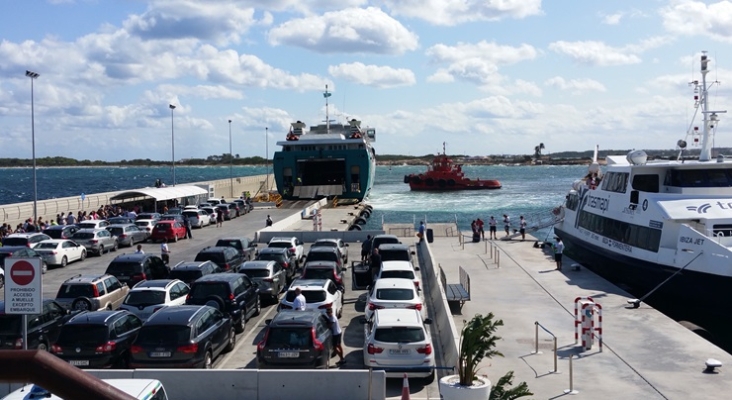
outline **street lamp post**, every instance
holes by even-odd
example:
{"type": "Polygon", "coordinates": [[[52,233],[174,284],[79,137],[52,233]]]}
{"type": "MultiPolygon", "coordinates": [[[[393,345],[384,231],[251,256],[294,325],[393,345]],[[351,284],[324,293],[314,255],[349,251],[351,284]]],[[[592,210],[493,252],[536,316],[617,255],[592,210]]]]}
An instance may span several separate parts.
{"type": "Polygon", "coordinates": [[[229,126],[229,139],[230,161],[230,197],[232,198],[234,197],[233,188],[233,160],[232,145],[232,141],[231,124],[232,120],[230,119],[228,120],[229,126]]]}
{"type": "MultiPolygon", "coordinates": [[[[35,225],[38,219],[37,210],[37,182],[36,165],[35,144],[34,121],[34,80],[39,77],[38,73],[32,71],[26,70],[25,75],[30,78],[31,82],[31,123],[32,145],[33,180],[34,193],[33,198],[33,224],[35,225]]],[[[24,340],[24,345],[26,343],[24,340]]]]}
{"type": "Polygon", "coordinates": [[[174,130],[173,111],[176,107],[175,105],[169,104],[169,108],[171,109],[171,133],[172,141],[171,139],[172,155],[172,172],[173,186],[177,185],[176,184],[175,163],[175,157],[174,134],[174,130]]]}

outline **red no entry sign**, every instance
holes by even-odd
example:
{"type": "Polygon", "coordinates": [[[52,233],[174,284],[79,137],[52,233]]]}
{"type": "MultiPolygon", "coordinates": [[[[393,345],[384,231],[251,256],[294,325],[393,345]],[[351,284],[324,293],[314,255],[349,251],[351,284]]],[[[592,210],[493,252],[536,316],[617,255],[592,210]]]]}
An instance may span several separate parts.
{"type": "Polygon", "coordinates": [[[14,263],[13,263],[10,269],[10,277],[12,281],[16,284],[20,286],[25,286],[31,283],[35,276],[35,271],[33,266],[28,261],[20,260],[14,263]]]}

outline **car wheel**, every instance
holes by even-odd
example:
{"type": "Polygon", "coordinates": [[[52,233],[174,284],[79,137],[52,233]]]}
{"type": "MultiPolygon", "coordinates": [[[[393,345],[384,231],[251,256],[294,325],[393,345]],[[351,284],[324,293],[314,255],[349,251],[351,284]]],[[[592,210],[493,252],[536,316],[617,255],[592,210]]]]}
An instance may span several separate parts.
{"type": "Polygon", "coordinates": [[[101,245],[98,251],[97,255],[100,256],[104,254],[104,247],[105,246],[101,245]]]}
{"type": "Polygon", "coordinates": [[[205,300],[204,305],[206,305],[214,308],[219,311],[223,312],[225,308],[225,304],[222,298],[218,296],[212,295],[213,296],[208,296],[205,300]]]}
{"type": "Polygon", "coordinates": [[[236,333],[234,328],[232,328],[230,332],[230,336],[226,347],[224,350],[225,352],[229,352],[233,350],[236,345],[236,333]]]}
{"type": "Polygon", "coordinates": [[[87,255],[86,251],[84,250],[81,252],[80,261],[84,261],[87,255]]]}
{"type": "Polygon", "coordinates": [[[256,301],[255,310],[253,316],[259,316],[261,311],[261,301],[258,295],[256,301]]]}
{"type": "Polygon", "coordinates": [[[116,252],[118,248],[118,242],[115,241],[111,250],[111,251],[116,252]]]}
{"type": "Polygon", "coordinates": [[[92,305],[91,301],[87,298],[83,297],[79,297],[72,302],[72,308],[73,310],[84,311],[91,311],[92,309],[92,305]]]}
{"type": "Polygon", "coordinates": [[[210,351],[207,351],[205,357],[203,367],[205,369],[212,369],[213,360],[212,355],[210,351]]]}
{"type": "Polygon", "coordinates": [[[68,263],[68,260],[66,256],[64,256],[61,261],[61,264],[60,264],[62,268],[66,267],[68,263]]]}
{"type": "Polygon", "coordinates": [[[238,323],[234,322],[235,324],[234,329],[237,334],[243,333],[245,331],[246,323],[244,316],[243,314],[238,323]]]}

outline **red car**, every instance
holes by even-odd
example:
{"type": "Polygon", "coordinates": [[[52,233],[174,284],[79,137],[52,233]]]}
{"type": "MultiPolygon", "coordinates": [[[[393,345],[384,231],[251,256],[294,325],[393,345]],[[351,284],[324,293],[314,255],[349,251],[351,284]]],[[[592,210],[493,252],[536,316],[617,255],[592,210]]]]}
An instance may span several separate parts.
{"type": "Polygon", "coordinates": [[[153,242],[161,241],[164,239],[168,239],[168,241],[176,241],[180,239],[186,238],[186,230],[184,226],[177,221],[171,220],[161,220],[156,223],[152,231],[150,238],[153,242]]]}

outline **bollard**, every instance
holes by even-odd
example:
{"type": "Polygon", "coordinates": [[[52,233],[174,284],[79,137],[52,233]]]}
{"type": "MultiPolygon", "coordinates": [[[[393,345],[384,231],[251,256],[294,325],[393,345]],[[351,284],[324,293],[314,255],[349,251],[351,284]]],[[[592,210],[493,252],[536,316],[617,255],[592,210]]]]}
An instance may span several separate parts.
{"type": "Polygon", "coordinates": [[[536,354],[541,354],[543,353],[539,352],[539,340],[538,336],[539,328],[539,324],[537,320],[535,323],[535,351],[531,353],[536,354]]]}
{"type": "Polygon", "coordinates": [[[490,243],[490,258],[493,259],[493,256],[494,248],[492,240],[490,243]]]}
{"type": "Polygon", "coordinates": [[[461,238],[462,238],[461,242],[461,246],[462,250],[464,250],[465,240],[465,236],[461,234],[461,238]]]}
{"type": "Polygon", "coordinates": [[[559,373],[558,368],[557,361],[558,363],[557,346],[557,339],[555,336],[553,341],[554,359],[554,373],[559,373]]]}
{"type": "Polygon", "coordinates": [[[569,360],[569,389],[563,391],[566,394],[574,395],[579,393],[579,392],[573,389],[573,365],[572,361],[573,359],[573,355],[570,355],[569,360]]]}
{"type": "Polygon", "coordinates": [[[368,400],[372,400],[372,378],[373,368],[369,367],[369,374],[368,393],[368,400]]]}
{"type": "Polygon", "coordinates": [[[500,252],[497,248],[496,253],[496,258],[497,268],[500,268],[500,252]]]}
{"type": "Polygon", "coordinates": [[[486,241],[484,242],[485,248],[485,254],[488,254],[488,242],[486,241]]]}

